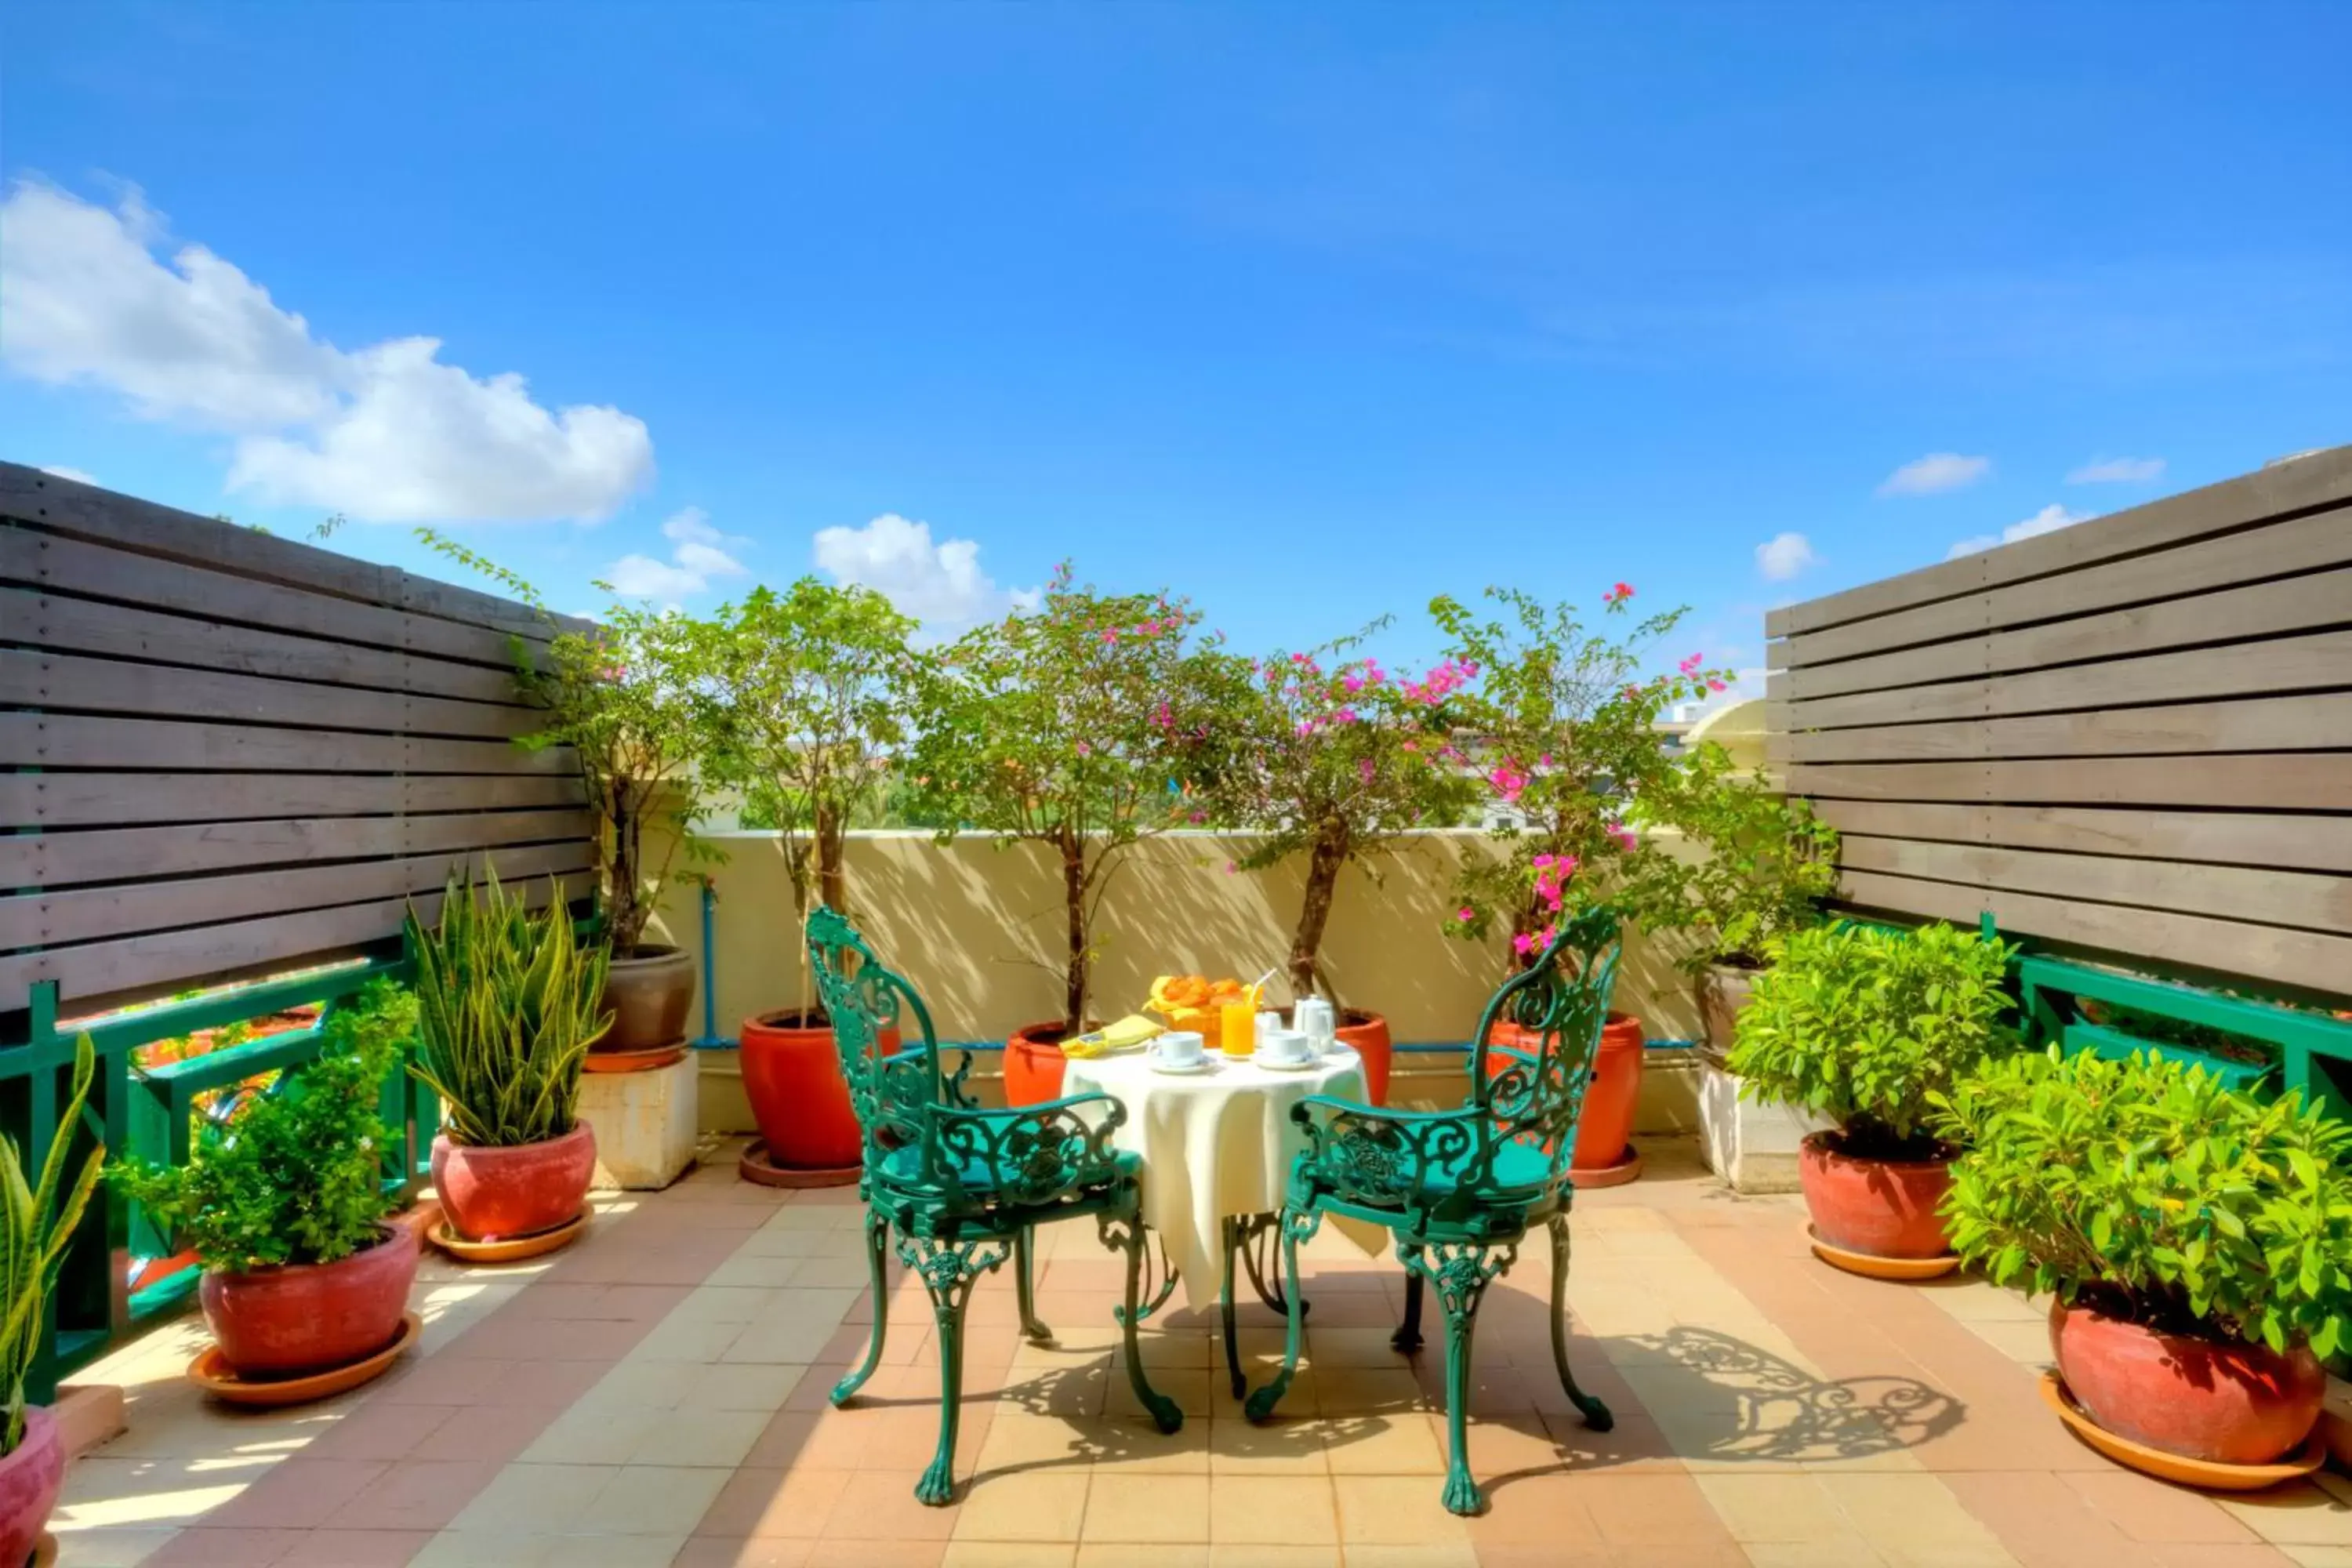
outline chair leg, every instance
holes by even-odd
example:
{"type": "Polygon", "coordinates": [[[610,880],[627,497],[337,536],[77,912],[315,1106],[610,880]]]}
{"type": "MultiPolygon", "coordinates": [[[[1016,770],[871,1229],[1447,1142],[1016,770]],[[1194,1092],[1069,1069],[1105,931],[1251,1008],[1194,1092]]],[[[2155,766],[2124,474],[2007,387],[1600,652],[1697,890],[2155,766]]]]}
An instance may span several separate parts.
{"type": "Polygon", "coordinates": [[[955,1243],[925,1238],[900,1243],[901,1258],[920,1275],[932,1301],[940,1349],[941,1403],[939,1443],[933,1460],[916,1483],[917,1500],[930,1506],[945,1506],[954,1499],[954,1459],[960,1415],[965,1311],[973,1282],[980,1274],[1000,1268],[1011,1252],[1009,1244],[1000,1238],[955,1243]]]}
{"type": "Polygon", "coordinates": [[[886,1213],[870,1208],[866,1222],[866,1244],[873,1305],[873,1322],[864,1363],[841,1379],[830,1393],[831,1403],[838,1407],[850,1400],[871,1376],[880,1363],[887,1331],[888,1303],[887,1286],[887,1247],[890,1225],[886,1213]]]}
{"type": "Polygon", "coordinates": [[[1552,1266],[1550,1304],[1552,1348],[1558,1374],[1567,1395],[1581,1415],[1588,1428],[1605,1433],[1613,1427],[1613,1415],[1601,1400],[1580,1390],[1570,1370],[1567,1349],[1566,1287],[1570,1270],[1570,1238],[1568,1216],[1565,1213],[1554,1215],[1547,1223],[1551,1247],[1552,1266]]]}
{"type": "Polygon", "coordinates": [[[1052,1330],[1037,1319],[1034,1309],[1034,1227],[1024,1226],[1015,1233],[1013,1240],[1017,1309],[1022,1330],[1027,1338],[1035,1342],[1050,1342],[1054,1337],[1052,1330]]]}
{"type": "Polygon", "coordinates": [[[1270,1418],[1294,1378],[1302,1348],[1305,1305],[1297,1258],[1297,1244],[1312,1237],[1319,1227],[1322,1214],[1314,1208],[1302,1211],[1286,1205],[1280,1218],[1287,1328],[1284,1361],[1274,1380],[1250,1395],[1244,1409],[1247,1419],[1259,1423],[1270,1418]]]}
{"type": "Polygon", "coordinates": [[[1145,1250],[1148,1241],[1147,1230],[1138,1215],[1106,1213],[1097,1215],[1098,1233],[1106,1245],[1124,1251],[1126,1258],[1125,1311],[1118,1316],[1123,1327],[1125,1358],[1131,1387],[1138,1400],[1162,1433],[1171,1434],[1181,1429],[1184,1418],[1179,1405],[1151,1388],[1141,1360],[1139,1339],[1145,1250]]]}
{"type": "Polygon", "coordinates": [[[1423,1341],[1421,1326],[1424,1288],[1421,1274],[1408,1270],[1405,1286],[1406,1295],[1402,1322],[1391,1338],[1392,1348],[1402,1353],[1412,1354],[1423,1348],[1423,1341]]]}
{"type": "Polygon", "coordinates": [[[1246,1393],[1246,1384],[1241,1365],[1237,1343],[1235,1293],[1236,1254],[1239,1248],[1239,1222],[1234,1216],[1225,1216],[1221,1224],[1224,1247],[1220,1291],[1220,1305],[1225,1356],[1233,1397],[1239,1401],[1246,1393]]]}
{"type": "Polygon", "coordinates": [[[1486,1502],[1467,1465],[1466,1426],[1476,1315],[1488,1283],[1509,1267],[1517,1253],[1517,1242],[1448,1244],[1401,1241],[1398,1251],[1408,1269],[1424,1277],[1435,1289],[1447,1321],[1447,1369],[1448,1469],[1442,1500],[1447,1510],[1465,1517],[1483,1512],[1486,1502]]]}

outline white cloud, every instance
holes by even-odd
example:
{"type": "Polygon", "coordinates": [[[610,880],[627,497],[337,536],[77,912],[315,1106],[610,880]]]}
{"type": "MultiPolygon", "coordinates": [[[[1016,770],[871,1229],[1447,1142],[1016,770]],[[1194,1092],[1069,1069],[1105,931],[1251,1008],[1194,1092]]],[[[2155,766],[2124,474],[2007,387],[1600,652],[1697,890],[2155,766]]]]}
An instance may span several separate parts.
{"type": "Polygon", "coordinates": [[[671,560],[665,562],[642,553],[631,553],[610,564],[604,576],[616,594],[625,598],[650,600],[673,606],[712,587],[713,579],[742,574],[747,569],[721,546],[742,542],[724,534],[710,524],[703,509],[688,507],[672,515],[662,523],[662,534],[672,542],[671,560]]]}
{"type": "Polygon", "coordinates": [[[2101,483],[2146,483],[2160,479],[2166,468],[2166,460],[2160,458],[2118,458],[2095,460],[2074,470],[2066,476],[2066,482],[2073,484],[2101,483]]]}
{"type": "Polygon", "coordinates": [[[2044,534],[2086,521],[2095,514],[2073,511],[2053,502],[2030,517],[2005,528],[1999,536],[1982,535],[1962,540],[1951,547],[1946,559],[1956,559],[2000,545],[2044,534]]]}
{"type": "Polygon", "coordinates": [[[348,353],[324,341],[232,263],[193,243],[160,258],[163,226],[133,190],[110,210],[40,183],[18,183],[0,203],[0,289],[9,306],[0,353],[14,370],[41,383],[100,386],[120,395],[138,416],[222,431],[236,437],[227,484],[273,502],[320,506],[368,521],[415,521],[604,518],[651,477],[653,447],[644,422],[607,405],[540,406],[517,373],[479,378],[439,360],[440,340],[421,336],[392,339],[348,353]]]}
{"type": "Polygon", "coordinates": [[[1947,453],[1932,453],[1897,468],[1878,488],[1879,496],[1926,495],[1964,488],[1984,478],[1991,470],[1990,458],[1947,453]]]}
{"type": "Polygon", "coordinates": [[[1793,578],[1816,563],[1817,558],[1806,535],[1793,531],[1783,531],[1754,548],[1758,571],[1767,581],[1780,582],[1793,578]]]}
{"type": "Polygon", "coordinates": [[[886,512],[859,528],[830,527],[814,536],[814,556],[818,567],[840,582],[871,587],[886,595],[901,612],[921,621],[931,635],[948,636],[1014,609],[1033,609],[1041,602],[1038,589],[1007,590],[1000,587],[978,564],[979,544],[972,541],[954,538],[934,543],[929,524],[886,512]]]}
{"type": "Polygon", "coordinates": [[[98,482],[92,475],[75,468],[65,466],[45,466],[39,471],[57,477],[85,484],[94,485],[98,482]]]}

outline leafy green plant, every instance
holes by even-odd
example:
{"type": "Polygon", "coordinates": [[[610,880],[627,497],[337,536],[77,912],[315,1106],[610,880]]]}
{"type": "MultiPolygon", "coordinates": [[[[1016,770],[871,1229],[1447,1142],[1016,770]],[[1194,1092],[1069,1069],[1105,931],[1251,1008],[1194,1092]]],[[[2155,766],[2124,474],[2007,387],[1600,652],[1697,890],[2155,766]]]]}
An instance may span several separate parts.
{"type": "Polygon", "coordinates": [[[917,687],[913,745],[902,768],[912,784],[911,809],[937,822],[942,843],[964,827],[996,831],[1003,843],[1043,844],[1056,860],[1063,886],[1065,940],[1056,970],[1064,982],[1065,1030],[1076,1034],[1086,1020],[1100,901],[1127,850],[1140,839],[1185,824],[1200,810],[1186,792],[1209,774],[1203,760],[1216,741],[1204,698],[1215,671],[1186,640],[1200,617],[1187,604],[1159,594],[1106,595],[1075,584],[1066,562],[1045,588],[1039,608],[973,628],[927,666],[917,687]]]}
{"type": "Polygon", "coordinates": [[[1319,963],[1320,946],[1342,870],[1355,863],[1373,872],[1410,830],[1455,822],[1477,793],[1475,782],[1440,756],[1447,747],[1452,696],[1467,679],[1448,663],[1418,679],[1384,670],[1379,659],[1354,652],[1376,627],[1307,652],[1278,652],[1261,662],[1227,655],[1225,682],[1212,708],[1223,753],[1207,790],[1206,811],[1213,819],[1261,831],[1260,845],[1235,862],[1241,870],[1258,870],[1300,854],[1306,857],[1304,897],[1286,963],[1293,995],[1338,994],[1319,963]]]}
{"type": "Polygon", "coordinates": [[[2264,1100],[2229,1089],[2209,1070],[2139,1051],[2119,1061],[2053,1047],[2047,1056],[2030,1053],[1987,1064],[1939,1099],[1938,1130],[1967,1145],[1945,1205],[1956,1250],[1996,1283],[2048,1292],[2161,1331],[2261,1343],[2279,1352],[2303,1342],[2324,1359],[2352,1349],[2352,1128],[2292,1093],[2264,1100]]]}
{"type": "Polygon", "coordinates": [[[203,1123],[185,1165],[125,1160],[112,1173],[119,1193],[142,1205],[177,1247],[193,1247],[208,1268],[229,1273],[282,1265],[331,1263],[372,1245],[393,1202],[384,1186],[384,1162],[391,1139],[380,1118],[383,1089],[417,1034],[417,999],[403,988],[377,979],[350,1003],[328,1013],[319,1058],[284,1072],[270,1091],[245,1096],[224,1121],[203,1123]]]}
{"type": "Polygon", "coordinates": [[[16,1141],[0,1133],[0,1302],[6,1315],[0,1321],[0,1376],[5,1376],[5,1423],[0,1423],[0,1457],[14,1452],[23,1441],[26,1417],[26,1384],[40,1349],[43,1321],[74,1232],[100,1178],[106,1154],[102,1144],[91,1150],[68,1189],[64,1184],[70,1149],[77,1138],[96,1065],[92,1042],[86,1033],[78,1039],[69,1095],[59,1114],[57,1133],[46,1155],[37,1187],[28,1184],[16,1141]]]}
{"type": "Polygon", "coordinates": [[[1777,962],[1755,979],[1752,1002],[1741,1014],[1727,1068],[1746,1079],[1741,1092],[1751,1100],[1792,1102],[1839,1122],[1849,1152],[1866,1158],[1921,1158],[1934,1151],[1933,1099],[1990,1058],[2013,1048],[2013,1036],[2000,1019],[2010,1002],[2001,988],[2012,948],[1954,926],[1932,923],[1908,931],[1849,923],[1794,931],[1780,942],[1777,962]]]}
{"type": "Polygon", "coordinates": [[[447,1133],[455,1142],[478,1147],[509,1147],[548,1141],[572,1131],[585,1053],[611,1025],[611,1015],[599,1015],[608,961],[604,943],[578,946],[560,893],[535,913],[520,894],[508,895],[492,873],[478,889],[467,887],[454,872],[446,889],[438,923],[427,928],[411,909],[406,924],[416,960],[421,1058],[408,1070],[443,1099],[447,1133]]]}
{"type": "MultiPolygon", "coordinates": [[[[1464,736],[1444,759],[1483,778],[1507,811],[1493,834],[1498,852],[1466,863],[1445,928],[1456,937],[1481,941],[1498,927],[1511,934],[1520,963],[1531,962],[1554,915],[1536,884],[1545,871],[1575,875],[1566,887],[1569,914],[1601,900],[1621,902],[1633,885],[1649,886],[1648,901],[1666,902],[1685,866],[1629,825],[1634,803],[1668,782],[1671,767],[1655,726],[1669,703],[1725,689],[1722,672],[1706,669],[1696,653],[1680,662],[1675,673],[1643,676],[1650,647],[1678,625],[1685,612],[1678,608],[1646,616],[1622,634],[1588,627],[1572,604],[1550,605],[1516,588],[1488,588],[1486,595],[1504,607],[1500,617],[1483,620],[1449,596],[1433,600],[1430,612],[1448,641],[1445,666],[1476,683],[1453,700],[1453,721],[1464,736]]],[[[1629,617],[1633,589],[1621,582],[1601,598],[1606,616],[1629,617]]]]}
{"type": "Polygon", "coordinates": [[[1621,906],[1648,931],[1696,931],[1702,939],[1678,955],[1683,967],[1695,971],[1715,963],[1758,969],[1774,944],[1790,933],[1819,922],[1816,902],[1835,889],[1837,833],[1814,816],[1808,801],[1778,793],[1763,776],[1739,776],[1723,747],[1708,741],[1690,749],[1631,804],[1633,820],[1676,827],[1704,855],[1678,866],[1676,875],[1639,879],[1621,906]]]}

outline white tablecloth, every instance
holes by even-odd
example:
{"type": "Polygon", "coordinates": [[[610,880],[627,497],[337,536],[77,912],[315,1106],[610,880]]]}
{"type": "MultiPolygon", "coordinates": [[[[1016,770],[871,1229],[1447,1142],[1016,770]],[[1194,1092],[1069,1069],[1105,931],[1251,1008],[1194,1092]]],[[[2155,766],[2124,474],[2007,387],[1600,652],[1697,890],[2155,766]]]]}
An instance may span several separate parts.
{"type": "MultiPolygon", "coordinates": [[[[1278,1071],[1211,1051],[1209,1068],[1194,1076],[1157,1072],[1140,1050],[1066,1063],[1065,1094],[1104,1092],[1124,1105],[1128,1118],[1113,1137],[1117,1147],[1141,1154],[1142,1217],[1161,1236],[1180,1276],[1179,1289],[1192,1306],[1213,1305],[1223,1268],[1222,1218],[1279,1210],[1294,1157],[1305,1147],[1305,1135],[1290,1120],[1291,1108],[1309,1094],[1328,1094],[1361,1102],[1367,1094],[1360,1058],[1352,1049],[1339,1046],[1307,1069],[1278,1071]]],[[[1384,1249],[1388,1237],[1381,1228],[1335,1217],[1330,1225],[1370,1255],[1384,1249]]]]}

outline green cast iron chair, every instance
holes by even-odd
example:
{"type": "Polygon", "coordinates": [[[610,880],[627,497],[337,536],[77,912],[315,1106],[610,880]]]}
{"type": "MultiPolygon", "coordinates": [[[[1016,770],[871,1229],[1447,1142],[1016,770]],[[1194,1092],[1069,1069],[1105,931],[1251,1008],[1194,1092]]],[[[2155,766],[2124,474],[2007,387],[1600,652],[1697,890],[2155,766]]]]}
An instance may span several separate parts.
{"type": "Polygon", "coordinates": [[[1182,1425],[1180,1407],[1149,1385],[1137,1342],[1147,1231],[1140,1219],[1137,1157],[1109,1146],[1125,1109],[1107,1095],[1081,1095],[1011,1110],[982,1109],[962,1089],[972,1059],[967,1050],[952,1076],[942,1072],[932,1019],[912,985],[882,964],[847,919],[819,907],[806,928],[810,956],[863,1136],[861,1194],[868,1206],[866,1235],[875,1300],[871,1335],[865,1360],[831,1391],[834,1405],[846,1405],[879,1365],[887,1323],[886,1249],[895,1230],[898,1258],[921,1279],[932,1301],[940,1349],[941,1411],[939,1449],[915,1488],[921,1502],[943,1506],[952,1500],[965,1308],[974,1281],[1013,1258],[1021,1327],[1033,1341],[1053,1338],[1033,1310],[1032,1232],[1039,1223],[1092,1215],[1105,1245],[1126,1254],[1125,1361],[1134,1394],[1164,1434],[1182,1425]],[[884,1057],[876,1044],[911,1014],[921,1041],[884,1057]]]}
{"type": "Polygon", "coordinates": [[[1293,1379],[1301,1349],[1303,1316],[1297,1248],[1333,1213],[1388,1227],[1408,1274],[1404,1321],[1391,1342],[1402,1352],[1419,1349],[1423,1283],[1434,1288],[1446,1319],[1449,1457],[1443,1502],[1454,1514],[1477,1514],[1486,1501],[1465,1462],[1465,1420],[1475,1319],[1488,1284],[1510,1268],[1529,1229],[1539,1223],[1550,1233],[1552,1349],[1561,1385],[1590,1427],[1606,1432],[1614,1421],[1604,1404],[1579,1388],[1569,1364],[1564,1297],[1570,1262],[1569,1173],[1578,1120],[1607,1012],[1620,951],[1617,916],[1604,906],[1566,921],[1535,964],[1501,985],[1484,1009],[1470,1051],[1471,1093],[1457,1110],[1419,1112],[1385,1110],[1328,1096],[1310,1096],[1292,1110],[1309,1143],[1295,1161],[1280,1220],[1288,1331],[1281,1370],[1248,1398],[1244,1413],[1255,1422],[1269,1418],[1293,1379]],[[1496,1022],[1513,1022],[1539,1037],[1535,1051],[1486,1045],[1496,1022]]]}

